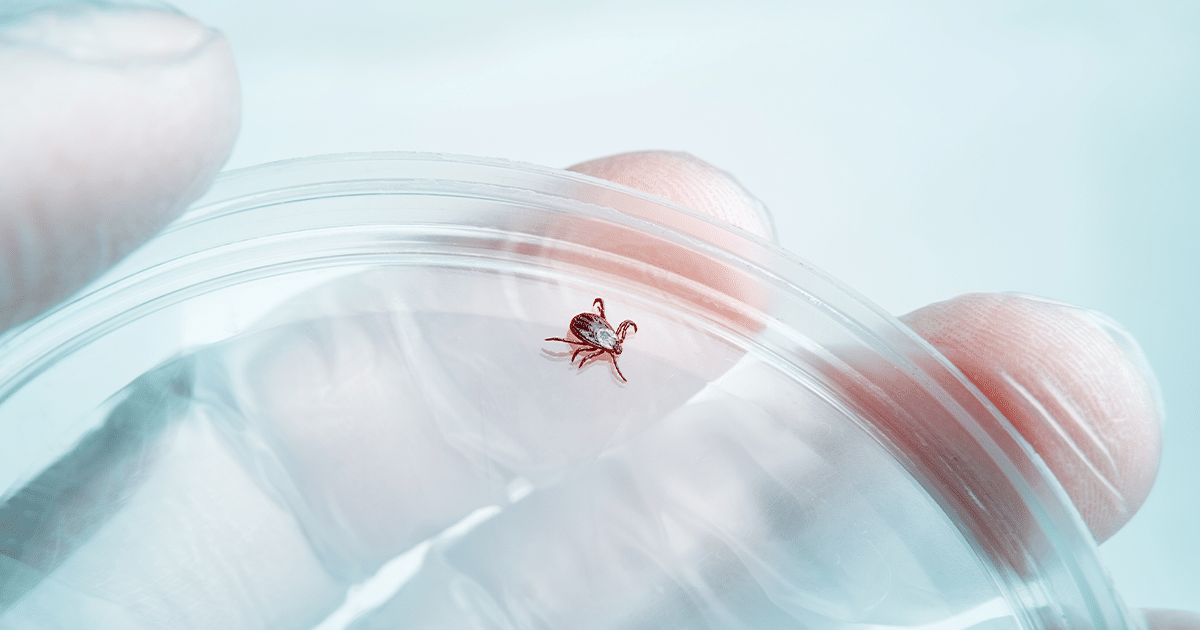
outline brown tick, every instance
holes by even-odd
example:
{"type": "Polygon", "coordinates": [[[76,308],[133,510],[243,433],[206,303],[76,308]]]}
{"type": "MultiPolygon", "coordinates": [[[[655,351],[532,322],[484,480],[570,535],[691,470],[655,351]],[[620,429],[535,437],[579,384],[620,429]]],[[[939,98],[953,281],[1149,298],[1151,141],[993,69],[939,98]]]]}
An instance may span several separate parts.
{"type": "Polygon", "coordinates": [[[636,333],[638,325],[627,319],[619,325],[615,332],[605,317],[603,300],[598,297],[593,301],[593,306],[598,306],[599,314],[581,313],[575,316],[570,323],[570,330],[579,340],[560,338],[547,338],[546,341],[559,341],[579,346],[572,355],[571,362],[581,353],[587,351],[595,351],[581,359],[579,366],[581,369],[587,361],[607,353],[613,357],[613,365],[622,380],[627,382],[617,364],[616,357],[622,353],[622,345],[630,326],[636,333]]]}

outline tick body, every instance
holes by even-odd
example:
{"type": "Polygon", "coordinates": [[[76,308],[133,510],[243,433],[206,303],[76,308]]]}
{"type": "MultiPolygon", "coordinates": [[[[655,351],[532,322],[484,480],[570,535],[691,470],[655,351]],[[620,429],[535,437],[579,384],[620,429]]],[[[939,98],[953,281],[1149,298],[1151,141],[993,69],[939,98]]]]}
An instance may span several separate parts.
{"type": "Polygon", "coordinates": [[[577,339],[547,338],[546,341],[560,341],[577,346],[571,358],[572,363],[582,353],[589,353],[579,362],[580,369],[588,361],[606,354],[612,355],[613,365],[622,381],[627,381],[619,369],[616,358],[623,351],[622,344],[630,327],[636,332],[638,326],[630,320],[625,320],[614,330],[605,317],[603,300],[599,297],[594,300],[593,305],[598,308],[599,314],[581,313],[572,318],[569,329],[577,339]]]}

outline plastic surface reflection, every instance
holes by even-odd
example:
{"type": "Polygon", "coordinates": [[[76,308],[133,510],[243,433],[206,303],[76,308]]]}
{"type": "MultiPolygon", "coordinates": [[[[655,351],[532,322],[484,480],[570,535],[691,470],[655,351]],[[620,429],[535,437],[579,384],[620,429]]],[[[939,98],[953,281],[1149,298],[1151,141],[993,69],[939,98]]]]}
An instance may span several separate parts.
{"type": "MultiPolygon", "coordinates": [[[[24,493],[54,494],[64,478],[92,478],[74,506],[108,514],[97,532],[62,531],[28,541],[21,557],[32,565],[51,550],[71,550],[48,584],[38,586],[8,614],[33,619],[50,610],[75,611],[79,627],[128,627],[125,621],[96,625],[98,606],[154,618],[123,586],[170,559],[199,558],[211,571],[301,575],[320,592],[359,582],[391,559],[487,505],[500,510],[468,532],[437,539],[414,577],[386,604],[356,621],[354,628],[827,628],[922,625],[944,620],[994,600],[996,593],[951,524],[884,452],[837,411],[778,371],[665,312],[611,298],[608,309],[641,322],[621,355],[630,383],[622,384],[603,360],[576,371],[558,345],[540,340],[560,331],[591,294],[490,274],[399,268],[360,273],[308,292],[267,318],[265,330],[236,337],[158,368],[128,390],[93,441],[108,445],[104,451],[80,446],[57,466],[74,470],[38,480],[24,493]],[[189,523],[230,513],[278,516],[255,526],[243,552],[211,560],[189,523]],[[290,540],[311,558],[301,564],[254,547],[290,540]]],[[[296,592],[298,614],[312,593],[296,592]]],[[[984,617],[1006,611],[993,605],[984,617]]]]}
{"type": "Polygon", "coordinates": [[[225,176],[204,203],[72,302],[0,343],[0,628],[181,629],[743,629],[1128,627],[1085,535],[1038,468],[1002,428],[988,435],[975,420],[991,413],[953,373],[887,319],[814,272],[703,220],[684,237],[644,218],[665,209],[649,198],[572,174],[470,158],[353,155],[274,165],[225,176]],[[579,368],[560,338],[600,296],[610,322],[633,320],[620,357],[623,382],[606,354],[579,368]]]}

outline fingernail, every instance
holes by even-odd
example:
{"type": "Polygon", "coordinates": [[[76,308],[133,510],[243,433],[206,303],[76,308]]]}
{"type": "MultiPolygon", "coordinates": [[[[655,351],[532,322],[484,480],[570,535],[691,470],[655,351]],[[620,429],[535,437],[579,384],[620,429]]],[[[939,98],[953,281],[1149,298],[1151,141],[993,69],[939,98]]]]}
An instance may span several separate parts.
{"type": "Polygon", "coordinates": [[[19,3],[0,10],[0,52],[31,51],[71,61],[96,64],[117,65],[135,62],[173,62],[192,55],[218,36],[214,31],[186,17],[165,4],[129,2],[102,8],[92,5],[44,2],[19,3]]]}

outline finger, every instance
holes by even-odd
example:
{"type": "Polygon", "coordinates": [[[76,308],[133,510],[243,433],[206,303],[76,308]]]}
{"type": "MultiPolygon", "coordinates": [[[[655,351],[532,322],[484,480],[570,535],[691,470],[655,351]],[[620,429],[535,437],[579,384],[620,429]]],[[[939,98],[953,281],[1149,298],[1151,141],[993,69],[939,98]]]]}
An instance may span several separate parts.
{"type": "MultiPolygon", "coordinates": [[[[568,169],[628,186],[686,207],[716,221],[708,221],[664,208],[660,203],[640,205],[627,202],[621,205],[622,212],[662,225],[729,252],[754,259],[755,249],[745,247],[745,241],[727,230],[729,224],[766,239],[773,238],[769,217],[764,207],[727,174],[688,154],[659,151],[648,151],[616,155],[575,165],[568,169]]],[[[716,257],[709,257],[703,248],[680,244],[653,234],[628,230],[598,222],[582,235],[570,234],[570,225],[561,226],[562,235],[551,230],[550,236],[612,254],[625,264],[621,269],[604,269],[649,284],[671,294],[674,301],[688,303],[725,321],[736,328],[752,332],[762,325],[756,318],[740,309],[741,305],[761,308],[765,298],[761,287],[732,265],[716,257]]],[[[586,258],[579,256],[575,258],[559,257],[570,264],[588,266],[586,258]]]]}
{"type": "Polygon", "coordinates": [[[773,239],[774,235],[769,216],[763,204],[752,196],[729,174],[687,153],[660,151],[642,151],[614,155],[577,164],[566,169],[617,183],[661,197],[764,238],[773,239]]]}
{"type": "Polygon", "coordinates": [[[907,479],[895,474],[891,457],[816,394],[768,364],[746,360],[703,393],[656,421],[654,427],[550,486],[539,489],[468,533],[436,540],[416,575],[389,601],[350,626],[355,630],[403,627],[412,630],[458,627],[467,618],[532,619],[554,628],[588,627],[596,618],[621,620],[621,627],[835,627],[868,617],[879,626],[918,626],[937,623],[995,597],[989,576],[966,569],[978,562],[971,547],[945,543],[958,540],[950,520],[938,517],[939,506],[907,479]]]}
{"type": "MultiPolygon", "coordinates": [[[[1132,338],[1104,316],[1060,304],[1014,296],[968,296],[922,309],[902,318],[968,375],[1027,438],[1065,486],[1097,540],[1103,541],[1120,528],[1142,504],[1156,476],[1160,444],[1160,405],[1152,376],[1132,338]]],[[[621,154],[579,164],[570,169],[652,193],[760,235],[770,234],[759,203],[727,174],[687,154],[657,151],[621,154]]]]}
{"type": "Polygon", "coordinates": [[[291,513],[262,488],[228,450],[219,429],[198,414],[185,385],[189,362],[184,361],[149,372],[121,393],[124,399],[111,413],[103,429],[87,438],[96,448],[77,449],[15,496],[29,511],[15,515],[11,498],[0,518],[3,548],[0,554],[0,628],[84,628],[104,630],[143,628],[201,629],[312,628],[342,599],[346,586],[325,570],[291,513]]]}
{"type": "Polygon", "coordinates": [[[1200,630],[1200,614],[1191,612],[1163,609],[1143,609],[1142,612],[1145,617],[1149,630],[1200,630]]]}
{"type": "Polygon", "coordinates": [[[900,318],[953,362],[993,403],[1033,447],[1063,485],[1098,542],[1106,540],[1130,519],[1146,498],[1157,472],[1161,444],[1160,421],[1162,413],[1155,380],[1133,338],[1103,315],[1061,303],[1015,294],[969,294],[919,309],[900,318]]]}
{"type": "Polygon", "coordinates": [[[89,282],[175,217],[207,188],[230,152],[240,119],[239,88],[229,45],[219,33],[178,14],[142,9],[100,9],[89,5],[48,8],[3,24],[0,36],[0,128],[0,331],[30,318],[89,282]]]}

